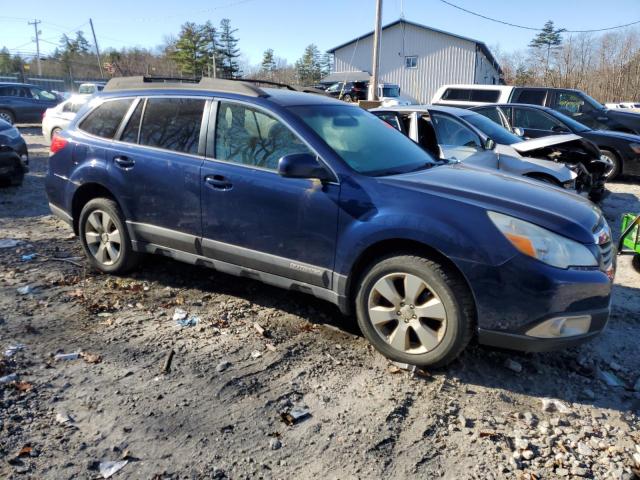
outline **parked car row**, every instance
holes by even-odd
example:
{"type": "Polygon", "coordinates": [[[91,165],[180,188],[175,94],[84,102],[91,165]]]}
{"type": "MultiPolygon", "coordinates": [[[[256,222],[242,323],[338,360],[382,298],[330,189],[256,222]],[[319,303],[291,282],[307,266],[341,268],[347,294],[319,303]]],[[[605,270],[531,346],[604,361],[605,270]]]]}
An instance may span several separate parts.
{"type": "MultiPolygon", "coordinates": [[[[157,254],[319,297],[337,305],[344,314],[355,313],[362,332],[377,350],[392,360],[423,366],[440,366],[452,361],[475,336],[483,344],[523,350],[538,351],[578,344],[600,333],[608,321],[614,266],[610,229],[600,210],[586,198],[554,185],[507,173],[504,168],[480,168],[471,162],[445,160],[480,155],[494,158],[499,144],[505,163],[542,164],[526,156],[537,148],[517,148],[508,131],[477,113],[444,108],[392,109],[377,112],[387,123],[364,109],[324,96],[270,88],[236,81],[205,79],[193,84],[136,77],[111,80],[100,94],[87,101],[66,129],[53,135],[46,187],[52,212],[67,221],[77,235],[91,264],[100,271],[118,274],[136,267],[142,253],[157,254]]],[[[541,139],[532,142],[556,149],[555,140],[541,139]]],[[[554,173],[567,168],[561,163],[547,162],[554,173]]]]}

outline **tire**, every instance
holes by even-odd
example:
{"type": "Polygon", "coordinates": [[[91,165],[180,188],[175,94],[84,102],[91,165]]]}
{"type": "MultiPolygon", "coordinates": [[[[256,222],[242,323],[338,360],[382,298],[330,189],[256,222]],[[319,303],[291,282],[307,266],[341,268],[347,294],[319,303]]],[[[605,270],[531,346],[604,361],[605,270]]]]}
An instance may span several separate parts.
{"type": "Polygon", "coordinates": [[[458,273],[447,267],[424,257],[403,254],[384,257],[363,273],[355,299],[357,320],[361,330],[370,343],[383,355],[392,360],[422,367],[441,367],[453,361],[468,344],[475,328],[475,312],[473,300],[467,286],[458,273]],[[412,295],[404,285],[410,285],[411,291],[422,292],[417,295],[412,295]],[[385,297],[380,291],[387,292],[385,297]]]}
{"type": "Polygon", "coordinates": [[[92,267],[102,272],[114,274],[126,273],[136,266],[140,257],[138,253],[134,252],[126,226],[125,218],[115,201],[107,198],[97,198],[88,202],[82,209],[79,219],[79,235],[83,249],[92,267]]]}
{"type": "Polygon", "coordinates": [[[601,154],[606,157],[612,162],[613,166],[605,175],[606,181],[611,181],[619,176],[622,170],[622,165],[620,159],[617,154],[609,150],[601,149],[601,154]]]}
{"type": "Polygon", "coordinates": [[[15,118],[11,111],[4,109],[0,109],[0,119],[4,120],[11,124],[12,126],[15,122],[15,118]]]}

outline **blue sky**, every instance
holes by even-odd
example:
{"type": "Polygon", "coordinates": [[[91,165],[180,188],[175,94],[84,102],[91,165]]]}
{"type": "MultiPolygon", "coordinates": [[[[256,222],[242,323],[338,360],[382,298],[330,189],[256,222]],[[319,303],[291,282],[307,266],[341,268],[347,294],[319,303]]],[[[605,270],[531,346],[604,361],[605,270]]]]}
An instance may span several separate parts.
{"type": "MultiPolygon", "coordinates": [[[[52,51],[62,33],[82,29],[90,39],[89,17],[93,18],[100,47],[144,46],[153,47],[161,44],[165,35],[178,33],[181,23],[188,21],[203,22],[210,18],[214,23],[227,16],[238,30],[241,49],[251,63],[258,63],[265,48],[273,48],[277,56],[286,58],[291,62],[298,58],[307,44],[314,43],[323,51],[372,30],[374,21],[374,0],[186,0],[180,2],[159,0],[105,0],[101,2],[34,0],[13,1],[3,0],[12,7],[0,9],[0,45],[26,52],[35,52],[32,26],[27,25],[27,18],[36,18],[44,22],[40,25],[43,52],[52,51]]],[[[556,0],[515,1],[497,0],[450,0],[462,7],[510,22],[538,27],[550,18],[559,26],[569,29],[587,29],[607,27],[640,20],[640,0],[582,0],[578,1],[556,0]]],[[[498,45],[503,52],[525,48],[535,32],[500,25],[463,13],[437,0],[383,0],[383,24],[399,19],[402,5],[406,19],[483,41],[491,47],[498,45]]]]}

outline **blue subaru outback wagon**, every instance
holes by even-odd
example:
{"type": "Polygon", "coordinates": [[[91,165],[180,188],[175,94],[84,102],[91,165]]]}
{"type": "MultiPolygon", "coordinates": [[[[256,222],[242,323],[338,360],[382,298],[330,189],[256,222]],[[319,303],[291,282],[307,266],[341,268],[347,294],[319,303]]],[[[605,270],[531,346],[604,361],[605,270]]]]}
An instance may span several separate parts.
{"type": "Polygon", "coordinates": [[[394,360],[422,366],[441,366],[455,358],[475,335],[484,344],[536,352],[576,344],[599,334],[608,320],[613,269],[610,230],[598,208],[575,194],[520,178],[436,160],[409,139],[364,110],[327,97],[235,81],[204,79],[197,83],[158,81],[140,76],[110,80],[103,93],[88,103],[65,132],[53,138],[46,187],[52,211],[72,225],[91,264],[100,271],[117,274],[133,268],[143,253],[157,254],[313,295],[337,304],[343,313],[355,312],[363,334],[382,354],[394,360]]]}

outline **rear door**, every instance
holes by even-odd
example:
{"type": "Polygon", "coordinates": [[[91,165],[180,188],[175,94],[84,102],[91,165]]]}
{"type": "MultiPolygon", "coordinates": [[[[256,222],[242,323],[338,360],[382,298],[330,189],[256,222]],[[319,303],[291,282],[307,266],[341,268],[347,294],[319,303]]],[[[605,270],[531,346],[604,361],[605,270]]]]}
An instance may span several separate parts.
{"type": "Polygon", "coordinates": [[[494,169],[498,168],[498,162],[497,155],[491,150],[485,150],[482,144],[482,140],[478,134],[466,124],[450,115],[435,112],[431,114],[431,122],[434,128],[437,140],[443,155],[447,160],[463,161],[482,167],[494,169]]]}
{"type": "Polygon", "coordinates": [[[154,96],[147,98],[140,98],[131,108],[117,136],[118,140],[107,153],[111,177],[117,187],[116,194],[129,209],[128,222],[137,241],[163,246],[197,254],[201,228],[200,201],[200,169],[204,159],[206,125],[203,121],[208,104],[204,97],[170,96],[154,96]]]}
{"type": "Polygon", "coordinates": [[[283,120],[256,106],[222,99],[212,110],[206,159],[201,173],[202,198],[203,248],[205,255],[215,259],[330,289],[334,259],[338,212],[339,184],[309,179],[283,178],[277,172],[278,161],[284,155],[298,153],[315,153],[283,120]]]}

